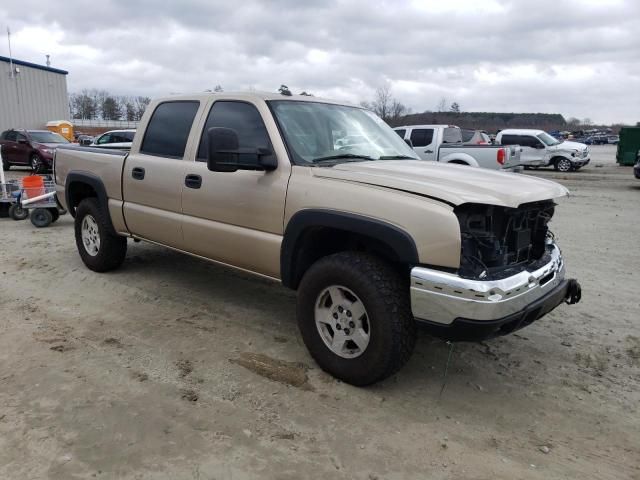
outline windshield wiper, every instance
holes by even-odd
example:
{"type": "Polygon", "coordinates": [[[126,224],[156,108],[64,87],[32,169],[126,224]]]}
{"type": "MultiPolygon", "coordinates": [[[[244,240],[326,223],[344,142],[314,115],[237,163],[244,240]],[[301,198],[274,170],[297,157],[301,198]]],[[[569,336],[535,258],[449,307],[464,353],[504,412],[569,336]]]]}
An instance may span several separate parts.
{"type": "Polygon", "coordinates": [[[408,159],[417,160],[415,157],[403,155],[391,155],[387,156],[381,156],[380,155],[379,160],[387,160],[404,159],[408,159]]]}
{"type": "Polygon", "coordinates": [[[350,154],[345,153],[345,154],[334,155],[315,158],[310,162],[314,163],[318,163],[324,161],[336,160],[343,159],[357,159],[370,160],[374,160],[374,158],[366,155],[350,154]]]}

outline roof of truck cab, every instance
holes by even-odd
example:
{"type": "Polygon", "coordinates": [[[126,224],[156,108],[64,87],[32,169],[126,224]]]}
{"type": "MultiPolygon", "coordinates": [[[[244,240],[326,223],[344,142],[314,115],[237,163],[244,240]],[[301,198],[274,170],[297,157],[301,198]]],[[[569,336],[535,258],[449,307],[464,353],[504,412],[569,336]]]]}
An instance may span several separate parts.
{"type": "Polygon", "coordinates": [[[192,94],[183,94],[154,99],[158,101],[195,100],[204,101],[209,99],[213,96],[222,99],[227,99],[259,101],[261,100],[266,101],[276,100],[291,101],[301,101],[332,104],[350,106],[361,108],[346,101],[328,99],[319,97],[304,95],[291,95],[289,96],[271,92],[252,91],[246,92],[207,92],[192,94]]]}
{"type": "Polygon", "coordinates": [[[537,129],[504,129],[499,132],[499,135],[507,134],[514,135],[537,135],[542,133],[546,133],[545,131],[537,129]]]}

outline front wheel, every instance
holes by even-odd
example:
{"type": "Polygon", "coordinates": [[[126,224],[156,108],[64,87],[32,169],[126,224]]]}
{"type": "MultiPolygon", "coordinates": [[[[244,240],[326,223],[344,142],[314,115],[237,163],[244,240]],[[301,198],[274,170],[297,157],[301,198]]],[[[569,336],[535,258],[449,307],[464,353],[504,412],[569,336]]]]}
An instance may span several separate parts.
{"type": "Polygon", "coordinates": [[[337,378],[356,386],[365,386],[384,379],[398,371],[409,359],[415,345],[416,327],[411,313],[408,282],[387,263],[374,256],[358,252],[342,252],[321,259],[311,266],[304,276],[299,287],[297,313],[299,327],[305,344],[313,357],[321,368],[337,378]]]}
{"type": "Polygon", "coordinates": [[[2,167],[5,172],[10,170],[11,166],[11,164],[7,161],[4,158],[2,161],[2,167]]]}
{"type": "Polygon", "coordinates": [[[571,161],[565,158],[560,158],[555,162],[554,166],[555,170],[562,172],[568,172],[572,170],[572,166],[571,161]]]}
{"type": "Polygon", "coordinates": [[[100,207],[96,198],[85,198],[77,207],[75,219],[75,237],[78,250],[83,261],[88,268],[97,272],[105,272],[119,267],[123,262],[126,256],[127,244],[126,238],[116,235],[110,231],[107,214],[100,207]]]}

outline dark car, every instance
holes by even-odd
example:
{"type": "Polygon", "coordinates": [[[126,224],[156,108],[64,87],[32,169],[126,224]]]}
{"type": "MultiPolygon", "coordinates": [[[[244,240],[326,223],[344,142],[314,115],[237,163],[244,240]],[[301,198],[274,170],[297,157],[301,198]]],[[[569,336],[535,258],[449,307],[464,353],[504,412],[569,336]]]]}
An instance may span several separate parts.
{"type": "Polygon", "coordinates": [[[637,179],[640,179],[640,152],[638,152],[637,159],[636,163],[634,167],[634,174],[637,179]]]}
{"type": "Polygon", "coordinates": [[[52,165],[54,152],[57,147],[63,144],[69,144],[69,141],[57,133],[46,130],[16,130],[12,129],[4,132],[0,135],[0,147],[2,150],[2,164],[3,170],[8,171],[11,166],[29,166],[35,172],[40,173],[51,169],[52,165]]]}

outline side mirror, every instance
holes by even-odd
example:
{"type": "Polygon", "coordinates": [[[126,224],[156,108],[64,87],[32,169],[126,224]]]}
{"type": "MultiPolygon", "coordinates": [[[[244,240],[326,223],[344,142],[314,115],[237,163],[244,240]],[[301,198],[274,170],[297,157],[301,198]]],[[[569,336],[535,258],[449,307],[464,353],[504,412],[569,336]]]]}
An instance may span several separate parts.
{"type": "Polygon", "coordinates": [[[27,140],[23,138],[19,138],[17,141],[17,143],[25,145],[27,145],[29,144],[28,140],[27,140]]]}
{"type": "Polygon", "coordinates": [[[405,143],[411,148],[413,149],[414,147],[412,142],[409,138],[405,138],[407,139],[404,139],[405,143]]]}
{"type": "Polygon", "coordinates": [[[233,129],[221,127],[212,127],[207,132],[208,145],[207,156],[207,166],[209,170],[221,172],[233,172],[240,169],[245,170],[273,170],[277,168],[277,159],[271,150],[263,147],[257,148],[239,148],[239,138],[237,132],[233,129]]]}

